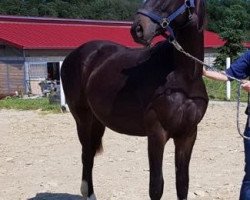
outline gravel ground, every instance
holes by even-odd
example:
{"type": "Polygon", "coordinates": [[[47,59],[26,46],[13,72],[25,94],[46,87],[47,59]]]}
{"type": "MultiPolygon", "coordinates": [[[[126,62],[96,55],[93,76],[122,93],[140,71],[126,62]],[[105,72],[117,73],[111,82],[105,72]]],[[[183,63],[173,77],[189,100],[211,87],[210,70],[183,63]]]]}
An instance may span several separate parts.
{"type": "MultiPolygon", "coordinates": [[[[0,161],[0,200],[57,200],[80,200],[81,166],[81,148],[78,140],[74,121],[70,113],[62,114],[48,114],[38,111],[0,110],[0,150],[1,154],[0,161]]],[[[244,163],[243,142],[236,129],[236,104],[225,102],[210,102],[207,112],[198,129],[198,136],[194,148],[190,166],[190,180],[189,199],[210,200],[222,199],[227,200],[234,200],[238,199],[241,182],[243,175],[244,163]]],[[[95,192],[98,200],[143,200],[148,199],[148,180],[147,139],[143,138],[121,135],[107,129],[103,140],[104,152],[96,157],[94,171],[94,180],[95,192]]],[[[166,146],[164,158],[164,170],[165,185],[163,199],[176,200],[174,166],[174,147],[171,139],[166,146]]],[[[246,117],[243,113],[246,105],[242,105],[240,122],[243,130],[246,117]]]]}

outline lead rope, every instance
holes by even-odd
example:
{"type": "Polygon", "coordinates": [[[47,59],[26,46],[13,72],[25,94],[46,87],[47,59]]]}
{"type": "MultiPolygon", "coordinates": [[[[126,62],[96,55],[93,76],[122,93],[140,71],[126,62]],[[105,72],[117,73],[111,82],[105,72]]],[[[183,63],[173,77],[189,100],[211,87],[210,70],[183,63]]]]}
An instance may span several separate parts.
{"type": "MultiPolygon", "coordinates": [[[[248,92],[247,103],[247,107],[246,111],[247,117],[247,126],[249,126],[249,115],[248,117],[249,113],[250,97],[248,92]]],[[[239,112],[240,103],[240,99],[237,103],[237,120],[239,120],[239,116],[240,110],[239,112]]],[[[248,137],[242,134],[239,135],[245,139],[249,140],[250,137],[248,137]]],[[[241,133],[240,128],[240,126],[238,122],[237,124],[237,128],[239,133],[241,133]]],[[[240,95],[240,89],[241,87],[239,83],[238,92],[239,97],[240,95]]]]}
{"type": "Polygon", "coordinates": [[[241,133],[239,120],[239,116],[240,110],[239,112],[240,106],[240,102],[241,90],[241,86],[242,80],[236,78],[229,75],[224,72],[222,72],[211,66],[207,64],[195,57],[190,54],[184,50],[180,44],[179,44],[175,38],[170,38],[169,41],[177,50],[193,60],[206,67],[212,70],[222,74],[233,80],[237,81],[239,84],[238,83],[237,100],[237,129],[240,136],[245,139],[250,140],[250,137],[248,137],[241,133]]]}
{"type": "MultiPolygon", "coordinates": [[[[238,132],[242,138],[249,140],[250,140],[250,137],[248,137],[241,133],[239,121],[239,115],[240,111],[239,113],[240,102],[241,90],[241,86],[239,82],[237,93],[238,96],[237,101],[237,128],[238,132]]],[[[248,105],[249,107],[249,93],[248,95],[248,105]]],[[[247,108],[247,116],[248,114],[248,107],[247,108]]],[[[249,121],[247,124],[248,126],[249,121]]],[[[247,119],[248,121],[248,116],[247,119]]]]}

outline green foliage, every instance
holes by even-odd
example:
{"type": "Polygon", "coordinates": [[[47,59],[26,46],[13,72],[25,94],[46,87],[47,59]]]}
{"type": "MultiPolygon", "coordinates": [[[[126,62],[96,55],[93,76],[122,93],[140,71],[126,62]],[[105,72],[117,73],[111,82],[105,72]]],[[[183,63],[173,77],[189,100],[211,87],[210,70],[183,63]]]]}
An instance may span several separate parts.
{"type": "Polygon", "coordinates": [[[85,18],[102,19],[122,20],[130,20],[136,11],[138,4],[134,2],[132,2],[121,0],[94,0],[85,6],[85,18]]]}
{"type": "MultiPolygon", "coordinates": [[[[243,31],[239,29],[234,28],[237,23],[237,21],[233,19],[231,19],[227,21],[229,22],[230,21],[231,26],[229,26],[225,25],[224,29],[220,34],[221,38],[227,42],[222,47],[218,48],[218,53],[219,53],[215,61],[215,65],[221,69],[224,69],[226,65],[226,58],[229,57],[230,57],[232,62],[237,58],[238,58],[240,52],[242,52],[243,48],[242,41],[243,43],[243,36],[242,38],[243,32],[243,31]]],[[[225,24],[227,23],[226,21],[225,24]]]]}
{"type": "Polygon", "coordinates": [[[46,16],[64,18],[78,18],[106,20],[131,20],[138,7],[141,3],[141,0],[0,0],[0,14],[14,15],[33,16],[38,16],[42,17],[46,16]]]}
{"type": "Polygon", "coordinates": [[[8,109],[27,110],[37,110],[48,111],[56,113],[60,112],[60,105],[56,104],[50,104],[48,98],[29,99],[24,99],[13,97],[7,97],[4,99],[0,100],[0,109],[8,109]]]}
{"type": "Polygon", "coordinates": [[[237,19],[246,19],[240,22],[245,24],[247,30],[250,30],[250,20],[249,22],[250,14],[250,1],[248,0],[207,0],[207,10],[208,30],[210,30],[218,33],[221,31],[220,27],[224,25],[223,19],[226,17],[237,17],[237,19]],[[231,12],[227,12],[230,11],[227,9],[233,10],[235,7],[237,11],[239,15],[239,16],[231,16],[231,12]],[[246,16],[240,16],[240,15],[241,11],[246,16]]]}
{"type": "MultiPolygon", "coordinates": [[[[226,84],[225,82],[217,81],[212,80],[205,77],[203,78],[205,83],[208,94],[210,100],[223,100],[223,101],[227,100],[226,97],[226,84]]],[[[238,93],[237,95],[238,90],[238,86],[239,86],[237,82],[233,81],[232,83],[231,81],[231,97],[230,101],[236,101],[237,99],[238,93]]],[[[248,96],[247,92],[246,92],[242,90],[241,92],[241,96],[240,98],[242,102],[247,102],[248,96]]]]}
{"type": "Polygon", "coordinates": [[[242,42],[246,39],[245,35],[249,27],[249,19],[250,15],[245,8],[247,2],[245,0],[241,0],[231,1],[232,0],[223,1],[213,0],[211,4],[208,7],[215,10],[210,16],[210,21],[213,22],[210,27],[214,31],[218,32],[221,38],[226,42],[224,46],[218,49],[219,54],[215,61],[215,65],[222,69],[225,67],[226,57],[230,57],[234,61],[239,55],[243,49],[242,42]],[[216,19],[220,19],[217,21],[211,20],[211,18],[216,19]]]}

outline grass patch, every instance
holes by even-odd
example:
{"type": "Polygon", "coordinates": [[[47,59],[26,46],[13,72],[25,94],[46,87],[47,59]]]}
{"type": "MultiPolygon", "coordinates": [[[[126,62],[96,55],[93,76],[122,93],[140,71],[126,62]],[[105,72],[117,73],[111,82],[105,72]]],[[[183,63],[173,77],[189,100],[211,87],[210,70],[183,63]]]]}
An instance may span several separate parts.
{"type": "MultiPolygon", "coordinates": [[[[219,100],[223,101],[227,100],[226,97],[226,84],[225,82],[217,81],[212,80],[205,77],[204,76],[204,80],[208,94],[210,100],[219,100]]],[[[231,84],[231,97],[230,101],[236,101],[238,96],[237,92],[238,90],[238,84],[236,81],[232,81],[231,84]]],[[[242,90],[241,91],[241,95],[240,100],[243,102],[247,102],[248,98],[248,95],[246,91],[242,90]]]]}
{"type": "Polygon", "coordinates": [[[52,104],[50,103],[48,98],[27,99],[18,98],[14,97],[7,97],[4,99],[0,100],[0,109],[8,109],[27,110],[36,110],[47,111],[55,113],[57,113],[61,112],[59,104],[52,104]]]}

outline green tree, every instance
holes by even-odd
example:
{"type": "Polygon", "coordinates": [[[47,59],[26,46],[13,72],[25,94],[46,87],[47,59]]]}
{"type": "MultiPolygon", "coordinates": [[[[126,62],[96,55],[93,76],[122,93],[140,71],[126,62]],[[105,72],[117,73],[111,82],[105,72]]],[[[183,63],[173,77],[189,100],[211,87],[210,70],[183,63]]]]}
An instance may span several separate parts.
{"type": "Polygon", "coordinates": [[[44,16],[57,17],[58,15],[58,14],[55,8],[56,6],[57,5],[53,2],[49,2],[47,3],[42,3],[38,5],[38,10],[39,16],[44,16]]]}
{"type": "Polygon", "coordinates": [[[139,4],[141,4],[141,0],[0,0],[0,14],[16,15],[33,16],[48,16],[66,18],[77,18],[94,19],[117,20],[131,20],[139,4]]]}
{"type": "Polygon", "coordinates": [[[90,19],[111,20],[131,20],[133,17],[139,4],[138,2],[133,2],[121,0],[93,0],[88,3],[89,4],[82,5],[82,11],[83,9],[82,16],[84,18],[90,19]]]}
{"type": "Polygon", "coordinates": [[[6,1],[2,1],[0,2],[1,10],[4,11],[0,14],[15,15],[21,15],[21,14],[23,11],[25,2],[24,1],[16,0],[4,0],[6,1]]]}
{"type": "Polygon", "coordinates": [[[233,5],[225,9],[223,18],[220,22],[220,32],[219,34],[221,38],[225,41],[225,45],[217,50],[219,54],[216,59],[215,64],[219,67],[223,69],[225,67],[225,63],[226,57],[230,57],[233,60],[238,57],[238,55],[243,49],[242,43],[244,39],[244,32],[246,31],[247,27],[248,16],[246,10],[240,5],[233,5]]]}
{"type": "Polygon", "coordinates": [[[227,9],[231,8],[231,10],[233,6],[241,6],[242,11],[243,11],[246,16],[245,20],[244,18],[244,23],[246,23],[246,31],[245,29],[243,33],[245,37],[250,39],[250,33],[249,35],[250,27],[250,1],[248,0],[207,0],[207,29],[213,31],[217,33],[219,33],[223,30],[220,29],[224,26],[224,20],[227,16],[228,18],[228,13],[227,9]]]}

